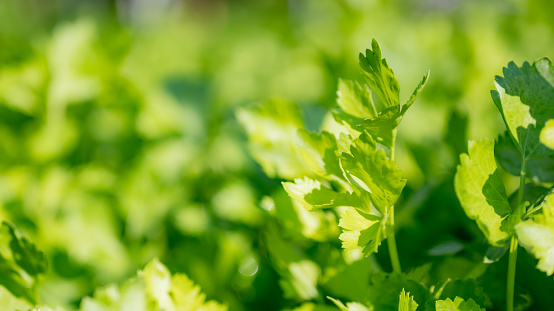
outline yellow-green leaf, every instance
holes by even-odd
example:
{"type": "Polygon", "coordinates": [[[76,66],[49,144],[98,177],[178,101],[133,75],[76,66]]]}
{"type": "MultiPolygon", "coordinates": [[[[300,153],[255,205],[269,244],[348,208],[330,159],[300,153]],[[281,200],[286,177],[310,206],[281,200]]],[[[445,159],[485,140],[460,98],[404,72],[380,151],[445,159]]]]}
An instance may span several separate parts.
{"type": "Polygon", "coordinates": [[[482,140],[478,142],[470,141],[469,143],[468,154],[461,154],[460,159],[461,163],[458,167],[455,177],[455,187],[458,198],[464,210],[468,217],[476,221],[479,227],[487,238],[490,244],[500,246],[510,235],[506,232],[501,230],[502,220],[510,214],[511,210],[503,183],[499,174],[494,156],[494,140],[482,140]]]}
{"type": "Polygon", "coordinates": [[[419,303],[415,302],[413,296],[410,296],[410,293],[406,293],[404,289],[402,289],[402,291],[400,295],[399,306],[398,310],[401,311],[416,311],[418,304],[419,303]]]}
{"type": "Polygon", "coordinates": [[[368,192],[372,203],[381,214],[385,214],[388,208],[396,202],[402,191],[406,183],[403,172],[399,169],[395,162],[388,159],[384,151],[380,149],[377,151],[375,142],[368,133],[363,133],[360,137],[355,140],[350,150],[350,154],[343,154],[341,158],[342,166],[353,184],[357,184],[358,188],[368,192]]]}
{"type": "Polygon", "coordinates": [[[339,237],[342,242],[342,248],[352,250],[361,249],[366,256],[376,252],[381,243],[385,238],[385,226],[384,217],[380,215],[373,215],[362,212],[355,208],[349,207],[345,211],[341,217],[338,225],[344,229],[343,233],[339,237]]]}
{"type": "Polygon", "coordinates": [[[436,301],[436,311],[485,311],[485,309],[481,308],[474,300],[470,299],[466,301],[459,297],[456,297],[453,302],[450,298],[444,300],[440,300],[436,301]]]}
{"type": "Polygon", "coordinates": [[[527,220],[516,225],[516,230],[519,240],[523,246],[539,260],[537,267],[539,270],[543,271],[549,276],[554,274],[554,195],[550,194],[542,205],[542,214],[538,214],[534,215],[532,220],[527,220]]]}

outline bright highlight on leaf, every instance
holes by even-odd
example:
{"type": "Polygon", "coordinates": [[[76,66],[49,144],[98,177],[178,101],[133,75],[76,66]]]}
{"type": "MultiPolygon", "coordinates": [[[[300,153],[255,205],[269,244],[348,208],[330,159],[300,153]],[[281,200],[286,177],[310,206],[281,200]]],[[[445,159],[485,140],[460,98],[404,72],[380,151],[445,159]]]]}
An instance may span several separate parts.
{"type": "Polygon", "coordinates": [[[465,301],[460,297],[456,297],[453,302],[450,298],[444,300],[440,300],[436,302],[436,311],[487,311],[475,303],[472,299],[465,301]]]}
{"type": "Polygon", "coordinates": [[[551,149],[554,149],[554,119],[549,119],[546,123],[540,134],[540,139],[541,143],[551,149]]]}
{"type": "Polygon", "coordinates": [[[339,79],[337,95],[338,95],[337,103],[345,114],[358,119],[372,119],[378,116],[371,97],[372,93],[367,85],[361,85],[357,82],[339,79]]]}
{"type": "Polygon", "coordinates": [[[361,249],[366,256],[377,251],[380,244],[385,238],[385,226],[384,217],[365,213],[353,208],[348,208],[341,217],[339,222],[339,226],[344,229],[343,233],[339,237],[342,242],[343,248],[351,250],[356,249],[361,249]]]}
{"type": "Polygon", "coordinates": [[[285,101],[275,100],[263,104],[264,105],[247,109],[239,109],[237,112],[237,118],[246,130],[248,134],[250,153],[262,167],[267,175],[271,177],[279,177],[289,179],[301,177],[309,173],[300,159],[298,158],[296,148],[296,136],[297,130],[303,126],[303,121],[299,110],[295,105],[285,101]]]}
{"type": "Polygon", "coordinates": [[[460,159],[461,163],[458,167],[455,177],[455,187],[458,198],[465,212],[469,218],[474,219],[485,236],[492,245],[501,246],[505,240],[509,237],[508,233],[502,231],[501,227],[503,219],[510,214],[511,210],[503,183],[498,171],[494,156],[494,140],[482,140],[478,142],[469,141],[469,154],[461,154],[460,159]]]}
{"type": "Polygon", "coordinates": [[[532,220],[527,220],[516,225],[516,230],[519,240],[523,246],[539,260],[537,267],[539,270],[543,271],[549,276],[554,274],[554,195],[550,194],[543,204],[542,209],[542,214],[538,214],[534,215],[532,220]]]}
{"type": "Polygon", "coordinates": [[[338,157],[340,154],[335,136],[325,131],[320,134],[310,132],[304,129],[300,129],[298,132],[298,153],[308,168],[313,172],[319,176],[331,180],[337,180],[339,181],[343,179],[343,174],[339,164],[338,157]]]}
{"type": "Polygon", "coordinates": [[[214,301],[206,301],[205,296],[201,291],[199,286],[194,284],[188,277],[182,274],[177,274],[172,276],[168,269],[155,258],[143,270],[139,272],[137,277],[130,280],[118,286],[112,285],[97,290],[92,297],[85,297],[81,305],[80,311],[119,310],[158,311],[179,311],[183,310],[198,311],[226,311],[227,307],[214,301]]]}
{"type": "Polygon", "coordinates": [[[330,207],[335,199],[337,198],[338,193],[325,186],[320,182],[316,180],[305,177],[302,179],[295,179],[294,182],[284,182],[283,187],[291,197],[301,203],[308,210],[320,208],[330,207]]]}

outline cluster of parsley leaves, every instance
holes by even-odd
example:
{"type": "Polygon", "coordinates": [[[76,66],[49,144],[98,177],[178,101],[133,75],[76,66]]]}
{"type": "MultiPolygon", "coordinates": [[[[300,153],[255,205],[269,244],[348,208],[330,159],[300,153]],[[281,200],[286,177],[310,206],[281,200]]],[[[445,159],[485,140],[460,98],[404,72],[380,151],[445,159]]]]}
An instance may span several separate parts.
{"type": "MultiPolygon", "coordinates": [[[[401,106],[398,80],[382,55],[378,43],[373,39],[372,48],[360,54],[360,64],[367,84],[339,80],[337,106],[332,112],[332,120],[325,120],[322,132],[311,132],[303,128],[300,115],[292,104],[280,101],[271,101],[260,107],[240,110],[238,116],[249,134],[251,153],[270,177],[284,178],[283,187],[292,199],[319,221],[337,216],[343,250],[368,256],[377,253],[382,242],[386,239],[393,273],[369,272],[366,291],[359,300],[344,304],[340,300],[329,297],[341,310],[500,310],[526,310],[533,304],[531,295],[523,290],[516,294],[515,279],[518,244],[523,245],[538,261],[537,268],[550,276],[554,273],[554,198],[552,184],[554,180],[554,85],[554,70],[547,58],[519,67],[511,62],[504,71],[504,77],[496,77],[497,91],[492,91],[492,97],[509,130],[496,141],[489,139],[469,142],[467,154],[462,154],[453,182],[456,194],[466,215],[476,223],[489,245],[481,254],[482,265],[474,265],[465,278],[440,280],[436,283],[429,283],[429,265],[402,273],[395,237],[394,207],[406,183],[405,175],[395,162],[395,143],[399,125],[404,115],[423,89],[428,79],[427,73],[406,103],[401,106]],[[506,253],[510,253],[506,280],[488,281],[498,277],[488,265],[499,262],[506,253]],[[506,172],[520,177],[520,186],[509,196],[503,181],[506,172]],[[507,284],[504,291],[485,287],[495,287],[503,283],[507,284]],[[287,157],[279,162],[274,160],[275,155],[287,157]],[[287,135],[297,137],[293,143],[287,135]]],[[[454,270],[468,267],[454,262],[447,267],[454,270]]]]}

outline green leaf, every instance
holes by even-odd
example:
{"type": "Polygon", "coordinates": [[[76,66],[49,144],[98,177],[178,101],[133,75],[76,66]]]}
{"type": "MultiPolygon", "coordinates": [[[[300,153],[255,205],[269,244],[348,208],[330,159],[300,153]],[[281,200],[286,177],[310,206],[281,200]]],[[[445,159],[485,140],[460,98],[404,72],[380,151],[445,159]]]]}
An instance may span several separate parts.
{"type": "Polygon", "coordinates": [[[378,116],[364,118],[340,111],[334,113],[334,117],[336,121],[348,124],[353,129],[359,132],[367,131],[378,143],[390,149],[394,143],[393,138],[394,140],[395,131],[398,127],[404,115],[412,104],[414,103],[417,97],[427,82],[429,73],[425,74],[409,99],[401,108],[398,106],[394,106],[388,107],[378,114],[378,116]]]}
{"type": "Polygon", "coordinates": [[[334,135],[328,132],[324,131],[320,134],[310,132],[304,129],[298,129],[298,153],[308,168],[316,174],[324,178],[337,180],[339,181],[344,179],[342,170],[341,170],[338,157],[340,153],[338,149],[337,141],[334,135]]]}
{"type": "Polygon", "coordinates": [[[525,185],[524,201],[530,202],[531,204],[529,208],[528,207],[526,213],[523,217],[523,219],[526,219],[533,215],[536,212],[542,209],[546,203],[547,198],[554,192],[554,186],[550,188],[545,188],[541,186],[530,184],[525,185]]]}
{"type": "Polygon", "coordinates": [[[461,280],[448,280],[445,282],[440,284],[440,289],[436,291],[434,297],[427,302],[425,310],[430,311],[436,311],[436,300],[459,299],[470,301],[474,301],[478,304],[485,307],[492,307],[492,302],[486,294],[483,287],[474,279],[465,279],[461,280]]]}
{"type": "Polygon", "coordinates": [[[326,297],[330,300],[341,310],[344,311],[368,311],[372,310],[361,304],[356,302],[352,302],[348,303],[345,306],[340,300],[330,297],[326,297]]]}
{"type": "Polygon", "coordinates": [[[385,238],[385,224],[383,216],[380,216],[364,213],[355,208],[349,207],[342,215],[338,225],[344,229],[343,233],[339,237],[342,242],[342,248],[351,250],[356,249],[361,249],[366,256],[376,252],[381,243],[385,238]]]}
{"type": "Polygon", "coordinates": [[[317,284],[321,273],[320,268],[317,264],[308,258],[306,254],[297,249],[290,243],[280,237],[280,233],[275,227],[271,226],[266,232],[265,237],[267,247],[272,264],[280,276],[279,284],[283,290],[285,298],[300,300],[310,300],[319,296],[317,284]]]}
{"type": "MultiPolygon", "coordinates": [[[[505,134],[498,137],[498,141],[495,147],[495,154],[498,164],[503,167],[506,171],[515,176],[520,176],[521,170],[521,155],[518,149],[510,137],[507,130],[505,134]]],[[[554,155],[552,155],[526,161],[526,177],[532,179],[535,183],[544,182],[554,182],[554,155]]]]}
{"type": "Polygon", "coordinates": [[[7,288],[11,293],[17,297],[21,297],[35,304],[36,298],[35,287],[39,275],[45,273],[47,268],[47,263],[44,253],[38,250],[34,244],[25,237],[22,237],[10,223],[4,221],[0,228],[0,284],[7,288]]]}
{"type": "Polygon", "coordinates": [[[550,275],[554,274],[554,195],[550,194],[546,199],[542,207],[542,214],[535,214],[532,220],[528,220],[517,224],[515,228],[521,245],[523,246],[539,260],[537,268],[550,276],[550,275]]]}
{"type": "Polygon", "coordinates": [[[330,297],[326,297],[330,300],[341,310],[344,311],[348,311],[347,305],[346,307],[340,300],[330,297]]]}
{"type": "Polygon", "coordinates": [[[367,258],[363,257],[351,263],[343,262],[343,258],[335,264],[336,273],[332,274],[323,281],[321,285],[324,291],[330,295],[344,298],[353,301],[364,301],[369,286],[368,282],[372,273],[382,271],[380,267],[375,260],[370,260],[367,258]]]}
{"type": "Polygon", "coordinates": [[[455,177],[455,189],[459,200],[464,210],[468,217],[475,220],[490,244],[497,246],[501,246],[505,240],[509,238],[509,234],[501,230],[502,220],[512,212],[508,200],[505,189],[498,171],[494,157],[494,140],[482,140],[478,142],[470,141],[469,143],[468,154],[462,154],[460,157],[461,164],[457,166],[457,171],[455,177]]]}
{"type": "Polygon", "coordinates": [[[503,246],[489,246],[485,255],[484,262],[488,264],[491,263],[497,262],[499,260],[506,254],[509,247],[509,243],[505,243],[505,245],[503,246]]]}
{"type": "Polygon", "coordinates": [[[402,116],[396,107],[390,107],[382,112],[377,118],[373,119],[367,119],[359,126],[356,128],[360,131],[366,130],[377,142],[390,149],[393,147],[394,141],[395,131],[399,125],[401,120],[402,116]]]}
{"type": "Polygon", "coordinates": [[[408,293],[407,294],[403,288],[402,291],[400,295],[400,298],[398,310],[401,311],[416,311],[418,305],[414,300],[412,296],[408,293]]]}
{"type": "Polygon", "coordinates": [[[286,309],[282,311],[336,311],[336,309],[334,306],[321,304],[316,304],[311,302],[307,302],[293,309],[286,309]]]}
{"type": "Polygon", "coordinates": [[[399,84],[392,70],[388,65],[385,59],[381,59],[381,50],[377,41],[373,38],[372,43],[372,50],[367,48],[365,57],[361,52],[359,55],[359,61],[360,65],[364,71],[366,79],[373,90],[379,97],[385,108],[397,106],[398,108],[400,106],[399,97],[399,84]]]}
{"type": "Polygon", "coordinates": [[[540,139],[541,143],[551,149],[554,149],[554,119],[549,119],[546,123],[540,134],[540,139]]]}
{"type": "Polygon", "coordinates": [[[357,82],[339,79],[337,95],[338,95],[337,103],[344,113],[358,119],[372,119],[376,117],[377,113],[371,97],[371,91],[367,85],[362,86],[357,82]]]}
{"type": "Polygon", "coordinates": [[[400,298],[399,294],[404,290],[410,293],[414,301],[427,301],[429,298],[429,291],[425,286],[420,283],[410,279],[406,275],[394,273],[393,274],[375,273],[370,282],[370,288],[368,291],[368,301],[374,308],[374,310],[393,311],[399,310],[398,309],[400,298]]]}
{"type": "Polygon", "coordinates": [[[485,309],[481,308],[476,302],[471,299],[464,301],[461,297],[456,297],[453,302],[450,298],[444,300],[440,300],[436,302],[436,310],[439,311],[485,311],[485,309]]]}
{"type": "Polygon", "coordinates": [[[381,50],[377,41],[372,39],[372,50],[368,49],[365,56],[360,52],[360,65],[364,71],[367,82],[383,103],[384,109],[378,113],[372,101],[371,93],[367,87],[363,87],[356,83],[339,81],[339,97],[338,102],[341,109],[333,114],[336,122],[348,124],[353,129],[359,132],[367,131],[377,142],[390,149],[394,144],[395,132],[405,113],[414,102],[428,80],[429,73],[425,74],[420,82],[406,103],[401,108],[399,97],[399,84],[392,70],[388,65],[385,59],[381,59],[381,50]]]}
{"type": "Polygon", "coordinates": [[[303,127],[303,121],[298,107],[291,103],[279,100],[273,100],[262,105],[247,109],[237,109],[237,118],[248,134],[249,149],[253,157],[262,167],[265,173],[270,177],[279,177],[287,179],[292,179],[311,174],[297,155],[296,144],[296,134],[299,128],[303,127]]]}
{"type": "Polygon", "coordinates": [[[34,306],[30,302],[23,298],[19,298],[15,296],[9,291],[5,287],[0,286],[0,311],[5,311],[24,310],[28,310],[34,306]]]}
{"type": "Polygon", "coordinates": [[[554,150],[548,148],[539,141],[540,132],[544,128],[546,121],[554,116],[554,70],[549,59],[545,58],[535,61],[532,66],[526,62],[520,68],[511,61],[503,71],[504,77],[496,76],[495,83],[497,91],[490,91],[495,104],[501,113],[512,138],[518,147],[521,154],[527,159],[534,159],[554,154],[554,150]]]}
{"type": "Polygon", "coordinates": [[[374,206],[383,216],[386,213],[387,209],[395,203],[400,195],[406,183],[403,173],[398,167],[394,161],[389,160],[383,150],[377,150],[375,142],[368,133],[362,133],[353,143],[350,150],[350,154],[343,154],[341,157],[341,163],[349,178],[353,184],[357,184],[359,188],[367,191],[374,206]]]}
{"type": "Polygon", "coordinates": [[[509,235],[513,235],[515,232],[515,226],[522,221],[522,219],[526,212],[527,208],[530,205],[529,202],[525,201],[513,210],[513,212],[504,219],[503,220],[501,226],[501,230],[508,233],[509,235]]]}
{"type": "Polygon", "coordinates": [[[360,131],[366,130],[375,140],[389,149],[393,147],[394,143],[395,130],[397,129],[404,115],[414,102],[421,91],[427,82],[429,73],[425,74],[420,82],[407,102],[402,106],[400,110],[396,107],[390,107],[381,112],[377,118],[364,120],[363,124],[358,127],[360,131]]]}
{"type": "Polygon", "coordinates": [[[407,101],[402,107],[401,116],[403,116],[411,105],[413,104],[425,86],[428,80],[430,74],[429,70],[422,78],[410,97],[407,101]]]}
{"type": "Polygon", "coordinates": [[[291,200],[291,197],[282,189],[277,189],[270,197],[266,196],[262,201],[263,208],[281,224],[287,235],[291,235],[300,238],[306,238],[317,241],[323,241],[336,240],[340,232],[340,228],[338,227],[336,215],[331,211],[313,209],[309,211],[303,206],[295,200],[291,200]]]}
{"type": "Polygon", "coordinates": [[[176,274],[172,276],[168,269],[155,258],[141,271],[139,271],[137,276],[120,285],[111,285],[96,290],[93,297],[85,297],[82,302],[79,311],[89,311],[104,310],[108,311],[125,310],[150,311],[185,310],[226,311],[227,307],[214,301],[206,301],[206,296],[201,291],[200,287],[196,285],[184,274],[176,274]]]}
{"type": "Polygon", "coordinates": [[[301,203],[307,210],[310,210],[328,207],[332,207],[333,202],[337,197],[338,193],[331,189],[323,185],[320,181],[305,177],[302,179],[295,179],[294,182],[282,182],[284,188],[290,197],[301,203]]]}

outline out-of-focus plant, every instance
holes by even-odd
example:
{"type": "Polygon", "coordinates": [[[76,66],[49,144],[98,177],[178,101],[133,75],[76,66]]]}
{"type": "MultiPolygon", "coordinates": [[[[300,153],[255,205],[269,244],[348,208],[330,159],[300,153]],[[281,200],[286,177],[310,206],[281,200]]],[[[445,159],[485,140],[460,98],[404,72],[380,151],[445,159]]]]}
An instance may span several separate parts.
{"type": "MultiPolygon", "coordinates": [[[[4,0],[0,5],[0,217],[12,222],[43,249],[51,265],[37,288],[43,303],[76,309],[82,296],[91,295],[97,286],[124,281],[157,256],[174,272],[185,272],[212,298],[227,302],[232,310],[294,307],[298,301],[313,300],[308,304],[317,305],[328,295],[354,302],[361,294],[368,272],[387,267],[385,251],[367,260],[341,253],[335,216],[329,213],[313,214],[290,200],[278,181],[269,180],[249,157],[243,145],[245,138],[234,114],[235,108],[274,96],[296,104],[308,130],[319,130],[321,123],[333,124],[325,115],[326,108],[335,104],[336,76],[357,79],[358,68],[353,52],[366,47],[368,37],[378,37],[401,85],[414,83],[428,67],[436,77],[404,120],[402,127],[411,128],[398,138],[396,159],[408,179],[395,217],[399,247],[407,252],[402,265],[407,270],[434,258],[433,275],[438,280],[453,261],[464,264],[468,271],[479,267],[471,257],[482,244],[467,244],[471,237],[481,237],[477,229],[455,217],[457,203],[449,179],[458,154],[466,151],[467,132],[471,138],[496,133],[502,124],[489,122],[495,109],[484,104],[490,78],[507,59],[533,59],[551,49],[551,41],[541,39],[552,35],[551,6],[545,1],[442,2],[372,1],[162,1],[154,8],[145,1],[63,1],[4,0]],[[459,255],[453,260],[443,256],[449,252],[459,255]],[[417,247],[406,236],[422,241],[417,247]],[[336,281],[352,274],[349,282],[336,281]]],[[[520,285],[536,282],[532,275],[520,285]]],[[[534,302],[540,306],[551,305],[545,300],[534,302]]]]}

